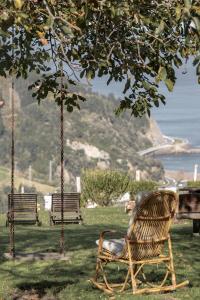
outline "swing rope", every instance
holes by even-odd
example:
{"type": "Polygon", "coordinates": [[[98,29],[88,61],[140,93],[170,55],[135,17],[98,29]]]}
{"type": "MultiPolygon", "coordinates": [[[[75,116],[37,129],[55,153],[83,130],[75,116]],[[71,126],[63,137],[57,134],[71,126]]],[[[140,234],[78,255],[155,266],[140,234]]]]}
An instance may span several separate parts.
{"type": "Polygon", "coordinates": [[[10,208],[10,212],[11,222],[9,222],[10,242],[10,254],[14,259],[15,255],[15,235],[14,216],[14,207],[13,198],[15,186],[14,176],[15,170],[15,110],[14,91],[14,81],[12,76],[12,80],[11,89],[12,89],[11,94],[11,202],[9,206],[10,208]]]}
{"type": "Polygon", "coordinates": [[[61,64],[61,80],[60,93],[61,97],[60,110],[60,164],[61,168],[60,173],[60,180],[61,198],[61,226],[60,245],[60,253],[63,254],[64,254],[64,104],[63,81],[63,64],[61,64]]]}
{"type": "MultiPolygon", "coordinates": [[[[13,259],[15,256],[15,235],[14,216],[14,203],[13,198],[15,187],[15,137],[15,113],[14,84],[14,80],[12,75],[11,88],[11,198],[10,200],[11,202],[9,206],[9,212],[11,220],[11,222],[9,222],[9,233],[10,247],[9,252],[13,259]]],[[[14,39],[14,26],[12,30],[12,35],[11,40],[13,45],[14,39]]],[[[14,47],[12,44],[12,58],[14,61],[14,47]]]]}
{"type": "MultiPolygon", "coordinates": [[[[9,222],[9,227],[10,249],[10,254],[14,259],[15,255],[15,237],[14,214],[14,204],[13,199],[15,187],[15,112],[14,89],[14,81],[12,76],[12,83],[11,88],[12,86],[11,97],[11,200],[9,213],[10,213],[11,222],[9,222]]],[[[61,97],[60,110],[60,162],[61,168],[60,177],[61,199],[61,223],[60,246],[60,253],[64,255],[64,108],[63,77],[63,63],[61,66],[61,80],[60,93],[61,97]]],[[[12,41],[13,41],[14,31],[13,29],[12,41]]],[[[14,50],[13,52],[13,60],[14,58],[14,50]]]]}

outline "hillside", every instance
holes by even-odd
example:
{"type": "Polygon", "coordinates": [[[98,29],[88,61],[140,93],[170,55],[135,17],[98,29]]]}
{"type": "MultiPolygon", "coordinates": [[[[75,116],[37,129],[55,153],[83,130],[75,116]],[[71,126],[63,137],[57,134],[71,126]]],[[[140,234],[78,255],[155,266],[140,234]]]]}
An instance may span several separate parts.
{"type": "MultiPolygon", "coordinates": [[[[83,104],[80,111],[76,110],[72,113],[65,112],[65,172],[66,182],[70,183],[74,181],[74,177],[80,175],[82,168],[92,168],[96,167],[117,169],[130,172],[135,176],[136,169],[141,169],[143,178],[160,179],[163,174],[162,166],[156,161],[151,158],[146,158],[138,156],[137,151],[144,149],[151,146],[153,141],[152,132],[152,123],[145,116],[141,119],[137,119],[133,117],[127,112],[118,117],[114,115],[117,100],[111,95],[107,97],[92,93],[90,89],[81,87],[81,91],[87,97],[88,101],[83,104]]],[[[49,166],[49,161],[52,160],[53,176],[54,183],[58,183],[59,169],[59,147],[60,143],[59,138],[59,109],[51,97],[39,105],[32,99],[31,94],[26,90],[27,82],[17,80],[16,86],[16,122],[17,126],[16,131],[16,168],[27,177],[28,175],[28,168],[31,164],[33,172],[32,177],[48,182],[49,166]]],[[[9,166],[10,162],[10,131],[9,84],[7,84],[8,91],[6,91],[6,83],[1,79],[0,92],[6,103],[5,107],[0,112],[0,164],[3,166],[9,166]]]]}

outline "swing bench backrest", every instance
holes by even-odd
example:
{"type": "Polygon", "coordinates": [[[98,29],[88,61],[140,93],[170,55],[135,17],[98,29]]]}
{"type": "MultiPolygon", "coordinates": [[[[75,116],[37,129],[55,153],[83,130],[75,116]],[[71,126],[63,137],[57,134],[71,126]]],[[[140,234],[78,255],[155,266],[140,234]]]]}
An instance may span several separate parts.
{"type": "MultiPolygon", "coordinates": [[[[136,214],[133,222],[128,231],[128,237],[127,237],[130,241],[132,259],[137,260],[145,259],[149,259],[161,255],[163,252],[165,242],[169,239],[169,231],[171,223],[175,214],[177,203],[177,197],[175,193],[170,191],[157,191],[159,192],[154,192],[149,195],[145,197],[141,204],[136,210],[136,214]]],[[[125,246],[123,253],[123,257],[128,257],[128,250],[125,246]]]]}
{"type": "MultiPolygon", "coordinates": [[[[82,218],[80,208],[80,193],[64,193],[63,202],[63,222],[66,223],[82,223],[82,218]]],[[[59,193],[55,193],[53,194],[52,195],[52,201],[50,217],[51,219],[50,221],[54,223],[52,224],[57,224],[62,222],[61,215],[62,206],[61,201],[61,194],[59,193]]]]}
{"type": "Polygon", "coordinates": [[[8,194],[8,207],[7,222],[9,223],[13,221],[16,224],[27,224],[25,225],[39,223],[38,217],[37,206],[37,194],[28,194],[24,193],[22,194],[18,193],[14,193],[12,198],[12,194],[8,194]],[[12,219],[11,212],[11,207],[13,207],[13,217],[12,219]]]}

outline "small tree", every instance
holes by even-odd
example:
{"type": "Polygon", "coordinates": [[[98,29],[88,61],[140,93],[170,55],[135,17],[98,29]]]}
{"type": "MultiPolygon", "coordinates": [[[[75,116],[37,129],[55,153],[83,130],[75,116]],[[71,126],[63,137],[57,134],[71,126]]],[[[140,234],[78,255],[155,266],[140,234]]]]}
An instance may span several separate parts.
{"type": "Polygon", "coordinates": [[[153,181],[135,181],[131,180],[129,184],[128,189],[131,195],[131,198],[134,199],[135,195],[140,192],[149,192],[153,191],[157,189],[159,185],[157,182],[153,181]]]}
{"type": "Polygon", "coordinates": [[[127,174],[116,171],[106,170],[92,169],[94,170],[85,170],[82,174],[82,200],[84,205],[88,199],[96,203],[101,206],[106,206],[111,205],[113,201],[114,201],[121,195],[126,192],[130,182],[130,178],[127,174]]]}

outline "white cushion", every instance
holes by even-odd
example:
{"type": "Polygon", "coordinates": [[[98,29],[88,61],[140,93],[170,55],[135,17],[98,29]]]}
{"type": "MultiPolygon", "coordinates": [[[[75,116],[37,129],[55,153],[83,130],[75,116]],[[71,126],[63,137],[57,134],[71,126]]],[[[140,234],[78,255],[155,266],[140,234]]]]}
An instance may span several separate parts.
{"type": "MultiPolygon", "coordinates": [[[[117,239],[103,240],[103,249],[107,250],[115,255],[120,256],[120,255],[122,252],[123,248],[125,244],[125,239],[123,238],[121,239],[117,239]]],[[[96,244],[99,245],[99,240],[98,241],[97,239],[96,244]]]]}

